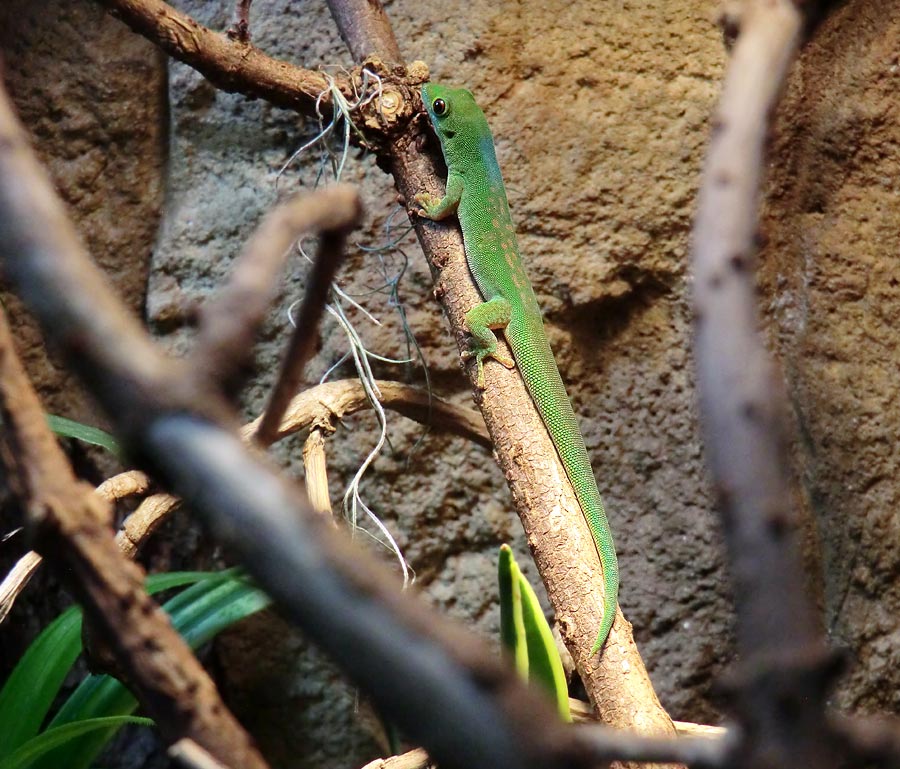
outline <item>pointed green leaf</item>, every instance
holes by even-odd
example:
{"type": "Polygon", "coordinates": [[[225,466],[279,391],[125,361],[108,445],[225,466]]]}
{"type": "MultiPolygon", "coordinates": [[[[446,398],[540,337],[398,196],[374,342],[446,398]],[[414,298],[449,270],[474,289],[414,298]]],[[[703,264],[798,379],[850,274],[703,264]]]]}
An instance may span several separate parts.
{"type": "Polygon", "coordinates": [[[563,666],[552,632],[533,589],[521,572],[519,576],[521,593],[523,621],[527,640],[529,681],[536,681],[543,685],[554,698],[560,715],[564,721],[571,721],[568,696],[568,687],[563,666]]]}
{"type": "Polygon", "coordinates": [[[150,726],[154,724],[151,719],[128,716],[118,716],[116,717],[84,720],[58,727],[48,729],[27,741],[11,754],[0,760],[0,769],[27,769],[32,763],[52,750],[94,730],[114,727],[119,728],[128,723],[150,726]]]}
{"type": "MultiPolygon", "coordinates": [[[[203,573],[201,579],[165,603],[163,607],[170,615],[173,625],[195,649],[235,622],[269,605],[270,599],[250,582],[240,570],[232,569],[215,574],[203,573]]],[[[124,685],[112,677],[104,675],[90,675],[76,690],[64,704],[51,723],[53,727],[79,720],[130,714],[137,708],[137,701],[124,685]]],[[[55,769],[64,765],[69,769],[88,769],[99,753],[121,726],[114,724],[81,737],[44,757],[32,769],[55,769]]],[[[154,575],[161,580],[168,575],[154,575]]]]}
{"type": "Polygon", "coordinates": [[[123,457],[120,444],[112,435],[98,428],[81,423],[61,416],[46,414],[46,420],[51,430],[59,436],[77,439],[89,444],[103,447],[119,458],[123,457]]]}
{"type": "Polygon", "coordinates": [[[81,613],[75,606],[64,612],[46,628],[30,645],[10,675],[0,692],[0,758],[7,756],[37,734],[65,678],[81,651],[81,613]]]}
{"type": "MultiPolygon", "coordinates": [[[[81,612],[79,607],[70,607],[39,634],[19,661],[0,691],[0,758],[7,756],[38,732],[65,679],[81,651],[81,612]]],[[[211,577],[209,572],[176,572],[149,576],[146,582],[146,589],[150,594],[211,577]]]]}
{"type": "Polygon", "coordinates": [[[501,546],[498,558],[498,574],[501,620],[501,640],[506,649],[511,653],[517,670],[524,679],[528,680],[528,659],[527,642],[523,620],[519,580],[520,572],[510,547],[505,544],[501,546]]]}
{"type": "Polygon", "coordinates": [[[500,592],[501,624],[501,639],[504,645],[513,655],[517,671],[529,683],[536,681],[551,694],[555,701],[561,717],[566,721],[571,721],[568,700],[568,688],[562,663],[549,626],[534,591],[520,570],[511,550],[506,544],[500,547],[498,562],[498,577],[500,592]]]}

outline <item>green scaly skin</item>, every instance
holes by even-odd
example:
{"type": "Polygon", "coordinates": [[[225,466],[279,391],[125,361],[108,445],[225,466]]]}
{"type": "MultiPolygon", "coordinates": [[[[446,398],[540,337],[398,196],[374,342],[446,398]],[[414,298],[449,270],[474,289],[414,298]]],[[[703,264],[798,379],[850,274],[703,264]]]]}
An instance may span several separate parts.
{"type": "Polygon", "coordinates": [[[493,358],[509,368],[517,365],[558,453],[590,529],[601,560],[605,590],[602,621],[592,654],[596,654],[605,642],[615,618],[619,580],[617,560],[609,524],[579,427],[544,331],[541,311],[522,262],[490,130],[484,115],[469,91],[429,83],[422,87],[422,97],[441,146],[448,169],[446,196],[438,200],[425,193],[416,196],[424,217],[438,221],[456,212],[462,229],[468,266],[485,301],[468,312],[465,318],[473,338],[467,356],[477,359],[477,387],[484,388],[483,359],[493,358]],[[496,329],[502,329],[516,361],[510,360],[497,349],[496,329]]]}

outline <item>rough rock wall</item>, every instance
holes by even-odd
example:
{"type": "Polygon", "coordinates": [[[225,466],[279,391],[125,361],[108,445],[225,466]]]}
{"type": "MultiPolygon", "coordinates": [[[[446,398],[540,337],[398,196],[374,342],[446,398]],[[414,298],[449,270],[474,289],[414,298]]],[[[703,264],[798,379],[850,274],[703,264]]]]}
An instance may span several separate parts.
{"type": "Polygon", "coordinates": [[[784,365],[799,429],[795,455],[804,503],[815,526],[822,549],[824,623],[834,642],[850,651],[850,669],[835,698],[838,705],[863,712],[896,712],[900,704],[900,520],[898,512],[898,450],[900,361],[897,317],[900,310],[900,189],[900,109],[897,97],[900,80],[900,58],[896,44],[900,28],[900,3],[867,1],[847,3],[821,30],[803,54],[785,97],[771,167],[761,276],[771,324],[784,365]]]}
{"type": "MultiPolygon", "coordinates": [[[[165,89],[165,60],[150,43],[124,32],[122,25],[92,2],[61,0],[4,0],[0,5],[0,74],[33,138],[37,152],[53,179],[87,247],[134,310],[142,313],[151,250],[159,224],[165,181],[164,171],[168,130],[165,89]]],[[[74,379],[43,346],[40,333],[15,297],[3,291],[2,302],[14,331],[18,347],[48,411],[93,424],[102,424],[102,418],[74,379]]],[[[34,602],[23,602],[0,632],[0,681],[34,633],[57,613],[65,597],[57,595],[56,584],[42,568],[29,590],[34,602]]],[[[83,444],[70,442],[69,453],[78,471],[93,482],[100,482],[116,466],[100,453],[86,450],[83,444]]],[[[22,536],[0,544],[0,572],[5,574],[24,548],[22,536]]],[[[0,530],[4,533],[18,525],[18,512],[0,509],[0,530]]]]}
{"type": "MultiPolygon", "coordinates": [[[[406,59],[425,59],[435,79],[473,89],[491,121],[524,254],[609,507],[622,567],[621,601],[664,704],[676,718],[712,722],[718,719],[710,685],[731,656],[731,608],[715,517],[707,493],[693,403],[687,273],[688,236],[705,135],[726,58],[710,0],[629,0],[581,2],[426,3],[397,0],[387,6],[406,59]]],[[[850,1],[807,48],[792,78],[780,116],[767,201],[761,289],[773,345],[782,356],[800,431],[796,449],[801,507],[810,535],[810,573],[830,628],[859,654],[860,663],[840,690],[839,703],[866,709],[896,708],[897,561],[893,436],[898,420],[890,393],[897,369],[891,331],[896,284],[891,267],[896,244],[896,60],[897,2],[850,1]]],[[[96,255],[115,233],[143,245],[111,252],[143,255],[158,237],[149,271],[148,322],[163,342],[180,353],[191,345],[184,309],[216,288],[247,234],[280,193],[314,181],[319,155],[306,153],[275,181],[282,164],[319,129],[287,112],[219,92],[181,64],[169,71],[170,161],[165,173],[158,161],[138,183],[124,164],[83,185],[105,216],[78,216],[96,255]],[[125,222],[122,189],[141,197],[164,187],[169,191],[158,236],[151,203],[144,216],[125,222]]],[[[496,547],[508,540],[522,553],[525,545],[501,478],[486,451],[433,433],[419,444],[420,428],[391,416],[390,445],[375,462],[362,495],[389,526],[418,574],[418,584],[438,606],[496,638],[494,572],[496,547]]],[[[272,617],[235,631],[218,649],[218,665],[228,698],[278,767],[354,767],[373,755],[374,745],[351,690],[304,642],[272,617]]],[[[381,355],[406,358],[409,347],[389,293],[378,290],[405,267],[399,292],[437,393],[470,403],[457,358],[430,292],[427,268],[395,208],[393,187],[370,160],[352,154],[343,178],[361,184],[369,213],[359,244],[400,243],[380,254],[353,250],[341,282],[384,322],[379,328],[353,315],[368,346],[381,355]]],[[[251,15],[252,40],[267,53],[310,66],[350,62],[322,2],[256,0],[251,15]]],[[[77,127],[57,138],[58,115],[92,104],[92,96],[61,84],[51,96],[24,97],[24,85],[14,88],[51,168],[107,148],[109,137],[77,127]]],[[[156,104],[143,68],[158,60],[145,45],[133,63],[114,68],[115,53],[143,43],[109,19],[69,25],[79,45],[131,84],[111,99],[126,116],[156,104]]],[[[286,308],[301,295],[308,267],[297,257],[259,347],[259,376],[246,394],[247,414],[257,413],[287,335],[286,308]]],[[[377,436],[371,417],[353,418],[328,444],[335,503],[377,436]]],[[[308,378],[316,381],[346,350],[342,331],[329,320],[308,378]]],[[[229,26],[232,2],[185,0],[177,6],[218,30],[229,26]]],[[[20,83],[78,83],[79,59],[22,74],[20,83]]],[[[139,307],[145,262],[139,257],[120,270],[131,301],[139,307]]],[[[424,382],[419,363],[403,366],[376,365],[379,375],[424,382]]],[[[20,55],[41,48],[11,26],[3,47],[20,55]]],[[[132,125],[160,135],[168,118],[158,106],[132,125]]],[[[56,10],[25,24],[22,30],[52,28],[67,15],[56,10]]],[[[298,467],[299,442],[279,448],[281,460],[298,467]]],[[[87,1],[66,5],[91,20],[101,14],[87,1]]],[[[139,130],[130,155],[142,156],[139,130]]]]}

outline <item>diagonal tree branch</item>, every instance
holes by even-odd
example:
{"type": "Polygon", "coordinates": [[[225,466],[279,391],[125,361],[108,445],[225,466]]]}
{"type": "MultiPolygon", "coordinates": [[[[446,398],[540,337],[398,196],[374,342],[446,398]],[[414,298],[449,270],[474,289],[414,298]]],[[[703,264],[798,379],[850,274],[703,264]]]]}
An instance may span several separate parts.
{"type": "Polygon", "coordinates": [[[79,599],[94,627],[100,628],[133,689],[170,744],[188,736],[228,766],[263,768],[267,766],[244,730],[223,703],[213,683],[187,645],[171,625],[166,615],[143,590],[144,572],[119,551],[108,528],[108,505],[88,486],[78,481],[45,421],[44,412],[15,352],[5,314],[0,310],[0,412],[3,421],[2,454],[13,491],[27,511],[29,526],[39,548],[79,599]]]}
{"type": "MultiPolygon", "coordinates": [[[[258,426],[256,438],[263,445],[267,445],[273,441],[280,428],[285,411],[302,381],[303,373],[307,363],[314,353],[320,319],[331,293],[331,286],[345,255],[345,245],[348,228],[346,223],[326,229],[322,227],[316,255],[292,334],[275,383],[258,426]]],[[[345,200],[344,209],[352,205],[354,222],[360,218],[361,208],[357,195],[352,202],[345,200]]],[[[333,210],[338,207],[333,199],[328,203],[333,210]]]]}
{"type": "MultiPolygon", "coordinates": [[[[600,620],[604,585],[595,545],[557,453],[518,372],[489,366],[487,390],[474,392],[494,444],[495,455],[505,475],[566,643],[574,655],[580,676],[603,721],[617,727],[655,735],[674,735],[673,723],[660,704],[632,636],[630,625],[619,615],[602,655],[590,655],[600,620]]],[[[414,218],[413,224],[435,280],[435,295],[445,312],[460,349],[466,346],[465,312],[481,301],[468,269],[459,228],[452,224],[437,224],[414,218]]],[[[393,177],[402,197],[409,201],[419,192],[441,193],[432,158],[421,153],[423,134],[416,124],[392,140],[386,151],[393,177]]],[[[366,0],[339,0],[343,11],[335,17],[340,25],[366,15],[366,0]]],[[[357,43],[354,53],[387,45],[386,41],[375,39],[357,43]]],[[[369,28],[369,35],[380,34],[377,28],[369,28]]]]}
{"type": "MultiPolygon", "coordinates": [[[[411,600],[372,558],[332,528],[259,455],[244,448],[217,400],[192,382],[190,369],[167,362],[115,299],[81,248],[45,175],[36,164],[4,94],[0,98],[0,259],[6,278],[29,303],[47,335],[106,408],[120,437],[135,456],[204,520],[212,534],[240,558],[248,570],[310,637],[333,656],[350,678],[410,737],[419,741],[447,768],[491,767],[495,769],[563,768],[572,762],[568,734],[541,697],[530,691],[481,641],[411,600]],[[133,355],[135,349],[145,352],[148,359],[133,355]]],[[[142,648],[155,648],[150,638],[142,648]]]]}
{"type": "MultiPolygon", "coordinates": [[[[209,29],[162,0],[97,0],[133,30],[157,45],[173,58],[194,68],[218,88],[228,93],[240,93],[250,97],[262,98],[278,106],[295,110],[304,114],[315,115],[316,100],[329,89],[329,81],[323,74],[269,57],[250,44],[209,29]]],[[[347,98],[352,98],[352,88],[348,79],[339,77],[334,80],[347,98]]]]}
{"type": "Polygon", "coordinates": [[[358,224],[362,211],[357,191],[349,185],[337,185],[313,194],[297,194],[270,212],[248,241],[236,263],[227,285],[202,308],[200,328],[192,362],[216,385],[225,387],[250,356],[257,330],[270,306],[277,278],[294,243],[304,234],[317,233],[320,237],[320,247],[295,331],[273,397],[281,396],[280,410],[265,419],[261,431],[266,434],[277,430],[284,407],[299,383],[297,367],[302,368],[306,361],[304,356],[312,352],[319,318],[323,310],[330,285],[343,259],[343,242],[348,231],[358,224]]]}

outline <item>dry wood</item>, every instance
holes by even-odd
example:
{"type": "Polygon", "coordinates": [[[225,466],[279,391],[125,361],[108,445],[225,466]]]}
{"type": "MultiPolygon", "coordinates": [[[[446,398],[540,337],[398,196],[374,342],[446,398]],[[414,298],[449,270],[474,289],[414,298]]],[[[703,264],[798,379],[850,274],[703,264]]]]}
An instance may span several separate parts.
{"type": "MultiPolygon", "coordinates": [[[[381,395],[380,402],[382,406],[421,423],[471,440],[487,448],[492,447],[481,415],[475,410],[453,404],[422,389],[388,380],[375,380],[381,395]]],[[[324,383],[303,392],[293,398],[287,408],[278,431],[272,440],[278,440],[300,430],[316,427],[332,433],[342,418],[372,407],[361,383],[354,379],[324,383]]],[[[242,427],[242,434],[247,440],[255,436],[261,417],[242,427]]]]}
{"type": "MultiPolygon", "coordinates": [[[[221,90],[265,99],[273,104],[314,116],[316,101],[329,87],[329,81],[323,74],[269,57],[250,44],[213,31],[161,0],[97,0],[133,30],[150,40],[175,59],[194,68],[221,90]]],[[[348,98],[352,98],[352,87],[346,78],[335,77],[338,87],[348,98]]],[[[325,104],[331,104],[326,95],[325,104]]]]}
{"type": "Polygon", "coordinates": [[[304,444],[303,453],[303,459],[306,489],[310,504],[314,510],[330,517],[333,511],[329,495],[325,449],[325,440],[321,429],[312,429],[304,444]]]}
{"type": "Polygon", "coordinates": [[[357,191],[349,185],[337,185],[314,193],[296,194],[269,213],[247,242],[232,271],[228,283],[201,309],[201,323],[193,361],[213,383],[229,387],[230,381],[250,357],[257,331],[270,307],[279,275],[289,252],[300,236],[312,233],[320,234],[320,246],[295,329],[260,431],[265,436],[277,429],[284,406],[298,386],[302,369],[317,337],[316,329],[333,279],[343,259],[343,244],[348,232],[358,224],[362,211],[357,191]]]}
{"type": "Polygon", "coordinates": [[[257,439],[260,444],[267,445],[272,442],[279,429],[285,409],[301,383],[303,371],[315,349],[320,319],[331,292],[331,285],[344,258],[346,237],[350,230],[358,224],[362,211],[358,195],[354,188],[342,185],[325,190],[318,203],[321,213],[303,229],[319,231],[319,247],[290,340],[277,378],[258,428],[257,439]]]}
{"type": "MultiPolygon", "coordinates": [[[[224,705],[214,685],[181,636],[172,627],[167,616],[143,590],[144,572],[120,552],[107,525],[108,506],[89,486],[78,481],[45,421],[43,410],[15,353],[5,315],[0,311],[0,411],[3,419],[2,452],[11,488],[27,512],[28,525],[40,551],[81,602],[87,619],[101,632],[134,691],[169,743],[188,736],[227,765],[263,769],[267,766],[244,730],[224,705]]],[[[0,108],[0,126],[4,116],[0,108]]]]}
{"type": "Polygon", "coordinates": [[[750,737],[739,753],[738,767],[768,766],[777,769],[837,766],[842,758],[825,716],[826,692],[836,671],[807,597],[796,535],[787,449],[787,406],[781,373],[768,354],[760,334],[754,275],[760,185],[765,163],[764,149],[772,114],[800,40],[803,20],[799,6],[790,0],[749,0],[731,5],[728,27],[738,33],[713,125],[694,228],[692,261],[694,274],[695,354],[705,446],[729,552],[737,616],[737,640],[741,661],[731,676],[736,709],[744,734],[750,737]]]}

